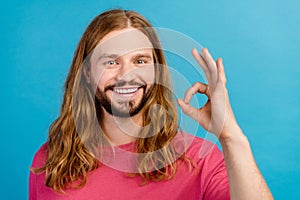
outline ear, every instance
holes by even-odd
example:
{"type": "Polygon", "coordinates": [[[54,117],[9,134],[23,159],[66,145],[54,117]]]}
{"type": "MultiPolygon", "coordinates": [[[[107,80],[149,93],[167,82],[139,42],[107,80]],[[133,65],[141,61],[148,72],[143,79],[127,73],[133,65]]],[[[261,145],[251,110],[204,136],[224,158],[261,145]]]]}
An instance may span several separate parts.
{"type": "Polygon", "coordinates": [[[90,84],[91,82],[90,72],[90,68],[86,66],[84,66],[83,70],[83,74],[87,83],[90,84]]]}

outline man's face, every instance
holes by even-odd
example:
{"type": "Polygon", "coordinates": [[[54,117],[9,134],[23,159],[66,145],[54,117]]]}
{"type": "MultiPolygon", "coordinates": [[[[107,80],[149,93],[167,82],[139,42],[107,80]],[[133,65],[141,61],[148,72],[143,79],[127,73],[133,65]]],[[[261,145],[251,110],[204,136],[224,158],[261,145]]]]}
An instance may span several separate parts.
{"type": "Polygon", "coordinates": [[[154,72],[153,47],[150,41],[143,33],[136,29],[130,28],[121,30],[113,31],[108,34],[102,39],[94,50],[90,60],[91,64],[90,77],[90,82],[95,92],[96,103],[101,105],[107,112],[115,116],[122,117],[130,117],[140,112],[151,93],[154,80],[154,72]]]}

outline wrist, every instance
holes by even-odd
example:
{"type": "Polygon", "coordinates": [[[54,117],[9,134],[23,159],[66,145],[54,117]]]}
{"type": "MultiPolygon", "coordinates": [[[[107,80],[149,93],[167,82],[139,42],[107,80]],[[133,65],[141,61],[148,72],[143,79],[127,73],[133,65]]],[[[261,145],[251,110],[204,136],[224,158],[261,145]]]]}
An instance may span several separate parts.
{"type": "Polygon", "coordinates": [[[233,123],[230,127],[224,128],[219,138],[220,144],[221,142],[222,147],[227,146],[231,144],[242,144],[243,146],[248,144],[249,143],[247,138],[243,133],[241,129],[237,123],[233,123]]]}

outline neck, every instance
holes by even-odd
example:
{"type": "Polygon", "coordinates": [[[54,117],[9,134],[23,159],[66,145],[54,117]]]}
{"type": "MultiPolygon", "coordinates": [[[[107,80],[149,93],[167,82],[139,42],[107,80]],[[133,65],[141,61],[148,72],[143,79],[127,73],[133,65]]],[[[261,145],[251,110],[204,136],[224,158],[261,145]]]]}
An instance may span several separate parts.
{"type": "Polygon", "coordinates": [[[139,113],[132,117],[124,118],[113,116],[105,111],[102,113],[104,114],[103,118],[102,125],[104,132],[109,139],[113,145],[120,145],[128,143],[135,141],[139,133],[142,126],[142,113],[139,113]]]}

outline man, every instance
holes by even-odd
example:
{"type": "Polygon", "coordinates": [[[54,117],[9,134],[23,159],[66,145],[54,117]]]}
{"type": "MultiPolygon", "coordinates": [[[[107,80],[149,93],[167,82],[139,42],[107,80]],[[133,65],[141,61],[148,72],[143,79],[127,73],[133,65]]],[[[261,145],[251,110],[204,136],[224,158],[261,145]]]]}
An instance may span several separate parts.
{"type": "Polygon", "coordinates": [[[184,113],[191,117],[207,130],[217,135],[223,148],[224,155],[215,147],[207,148],[211,143],[182,132],[178,124],[176,105],[173,100],[168,71],[162,49],[154,29],[141,15],[133,11],[111,10],[98,15],[90,24],[79,42],[65,85],[65,92],[60,116],[51,124],[48,140],[35,155],[30,176],[30,185],[29,198],[34,199],[229,199],[229,193],[231,199],[272,199],[272,196],[254,161],[248,141],[237,124],[230,105],[225,85],[226,81],[222,60],[214,61],[207,49],[202,49],[202,55],[194,48],[192,54],[206,74],[208,85],[198,82],[186,91],[183,99],[178,99],[178,103],[184,113]],[[194,108],[188,103],[196,92],[208,96],[208,102],[201,108],[194,108]]]}

